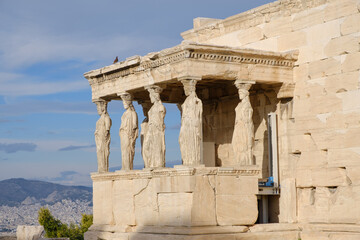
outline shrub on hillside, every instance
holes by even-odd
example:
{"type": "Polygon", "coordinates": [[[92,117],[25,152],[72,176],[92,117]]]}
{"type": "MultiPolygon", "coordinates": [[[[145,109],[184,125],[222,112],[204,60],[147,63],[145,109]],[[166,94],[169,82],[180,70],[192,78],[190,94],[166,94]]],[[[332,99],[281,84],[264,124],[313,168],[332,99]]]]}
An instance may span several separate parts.
{"type": "Polygon", "coordinates": [[[84,234],[92,224],[93,220],[93,215],[82,214],[82,218],[81,221],[80,226],[73,223],[69,225],[63,223],[59,220],[53,217],[49,209],[45,208],[40,208],[38,214],[38,218],[39,224],[43,226],[45,231],[45,236],[49,238],[70,238],[70,240],[84,240],[84,234]]]}

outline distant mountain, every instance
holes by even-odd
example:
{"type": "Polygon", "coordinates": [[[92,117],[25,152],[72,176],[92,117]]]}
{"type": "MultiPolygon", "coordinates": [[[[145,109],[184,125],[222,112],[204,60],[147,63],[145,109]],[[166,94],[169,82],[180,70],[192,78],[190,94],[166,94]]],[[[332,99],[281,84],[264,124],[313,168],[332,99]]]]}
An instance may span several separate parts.
{"type": "Polygon", "coordinates": [[[92,188],[88,187],[80,186],[66,186],[42,181],[32,180],[28,180],[21,178],[17,178],[15,179],[11,179],[0,181],[0,205],[14,206],[25,205],[29,205],[37,203],[46,204],[53,204],[60,201],[64,199],[68,199],[74,201],[79,200],[92,202],[92,188]]]}

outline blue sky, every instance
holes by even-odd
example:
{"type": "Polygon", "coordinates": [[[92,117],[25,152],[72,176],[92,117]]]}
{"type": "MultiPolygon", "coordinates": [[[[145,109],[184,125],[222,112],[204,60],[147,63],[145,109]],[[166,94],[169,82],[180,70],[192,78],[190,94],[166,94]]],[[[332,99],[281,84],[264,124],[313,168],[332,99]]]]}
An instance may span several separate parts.
{"type": "MultiPolygon", "coordinates": [[[[143,0],[123,1],[107,0],[99,1],[79,0],[75,1],[23,0],[0,0],[0,180],[17,177],[45,180],[68,185],[91,185],[89,173],[97,170],[97,164],[93,131],[98,117],[95,104],[91,103],[91,89],[87,81],[83,76],[85,72],[111,64],[117,55],[120,61],[134,55],[143,55],[179,44],[182,40],[180,33],[192,28],[192,20],[197,17],[224,18],[273,1],[269,0],[246,1],[232,0],[205,0],[191,1],[159,0],[147,1],[143,0]]],[[[165,119],[166,129],[166,160],[169,166],[180,161],[180,153],[177,141],[179,132],[180,116],[176,106],[166,104],[167,114],[165,119]]],[[[108,110],[113,122],[111,133],[110,166],[111,170],[121,166],[120,142],[118,132],[123,107],[120,101],[111,101],[108,110]]],[[[143,166],[139,140],[136,145],[135,166],[143,166]]],[[[141,108],[135,104],[140,123],[143,118],[141,108]]]]}

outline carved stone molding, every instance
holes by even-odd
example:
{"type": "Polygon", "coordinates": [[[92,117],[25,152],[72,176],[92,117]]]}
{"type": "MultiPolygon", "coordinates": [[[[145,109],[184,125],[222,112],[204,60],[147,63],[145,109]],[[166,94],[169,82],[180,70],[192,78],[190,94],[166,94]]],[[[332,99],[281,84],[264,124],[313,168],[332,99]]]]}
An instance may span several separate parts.
{"type": "Polygon", "coordinates": [[[295,83],[283,83],[279,89],[277,94],[277,98],[279,99],[288,98],[292,98],[294,97],[295,83]]]}
{"type": "Polygon", "coordinates": [[[224,168],[218,167],[188,167],[172,168],[150,169],[139,170],[127,171],[120,171],[104,173],[92,173],[91,178],[95,181],[111,180],[122,179],[138,179],[157,178],[167,176],[167,177],[178,176],[195,176],[202,175],[241,176],[257,176],[260,172],[259,166],[254,165],[252,166],[244,166],[224,168]]]}
{"type": "Polygon", "coordinates": [[[221,62],[232,63],[257,64],[288,67],[293,67],[296,57],[292,52],[286,53],[278,53],[248,49],[244,49],[220,46],[204,44],[199,44],[184,41],[183,43],[177,46],[154,53],[150,57],[149,55],[142,57],[136,56],[133,61],[128,60],[86,73],[84,75],[89,81],[90,85],[96,84],[100,84],[103,82],[115,80],[124,77],[128,75],[135,74],[146,71],[150,69],[155,69],[164,65],[180,62],[187,59],[191,59],[201,61],[207,61],[221,63],[221,62]]]}

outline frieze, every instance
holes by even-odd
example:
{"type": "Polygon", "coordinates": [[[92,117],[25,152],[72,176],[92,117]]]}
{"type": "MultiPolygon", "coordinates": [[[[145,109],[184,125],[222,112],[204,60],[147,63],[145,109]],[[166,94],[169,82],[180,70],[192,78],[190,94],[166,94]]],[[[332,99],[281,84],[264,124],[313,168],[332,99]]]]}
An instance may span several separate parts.
{"type": "Polygon", "coordinates": [[[119,64],[118,67],[112,65],[86,73],[85,76],[89,81],[90,85],[99,84],[108,81],[114,81],[118,79],[132,74],[136,74],[150,69],[154,69],[164,65],[176,63],[188,59],[192,59],[202,61],[223,62],[245,64],[257,64],[292,68],[297,58],[296,53],[291,52],[287,53],[279,53],[255,50],[251,49],[243,49],[220,46],[189,43],[183,43],[177,46],[155,53],[150,56],[146,56],[142,57],[139,64],[130,65],[125,65],[119,64]]]}

